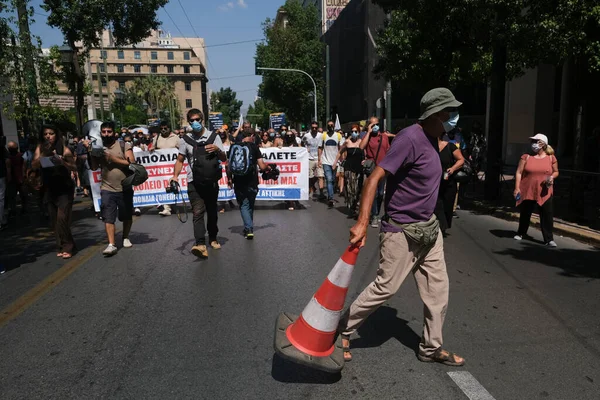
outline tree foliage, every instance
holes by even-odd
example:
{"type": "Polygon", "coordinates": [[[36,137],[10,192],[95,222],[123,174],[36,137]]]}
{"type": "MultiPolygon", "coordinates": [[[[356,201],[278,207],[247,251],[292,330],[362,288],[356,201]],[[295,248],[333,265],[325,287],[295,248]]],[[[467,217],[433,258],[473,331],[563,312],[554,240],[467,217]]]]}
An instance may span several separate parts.
{"type": "MultiPolygon", "coordinates": [[[[5,11],[6,18],[0,17],[0,61],[0,77],[4,78],[0,85],[0,96],[12,96],[13,102],[4,103],[3,111],[11,119],[20,120],[34,116],[43,119],[46,112],[44,107],[29,103],[31,90],[26,74],[26,58],[29,58],[34,70],[32,79],[36,79],[37,87],[37,97],[41,99],[49,99],[58,92],[57,81],[61,75],[57,71],[58,53],[43,54],[41,37],[32,36],[30,40],[23,42],[19,40],[19,33],[11,27],[18,26],[18,19],[15,8],[16,1],[9,4],[0,2],[0,11],[5,11]]],[[[33,18],[33,8],[29,8],[23,18],[27,18],[29,23],[35,22],[33,18]]]]}
{"type": "Polygon", "coordinates": [[[148,115],[144,108],[145,97],[138,94],[134,89],[126,88],[123,92],[123,99],[115,99],[111,104],[111,111],[120,122],[121,126],[128,126],[147,123],[148,115]]]}
{"type": "Polygon", "coordinates": [[[157,18],[157,10],[168,2],[167,0],[44,0],[43,9],[49,13],[48,24],[61,30],[67,41],[71,44],[81,41],[86,48],[100,46],[100,33],[105,29],[110,28],[117,46],[136,43],[147,37],[152,29],[157,29],[160,23],[157,18]]]}
{"type": "MultiPolygon", "coordinates": [[[[294,0],[288,0],[280,9],[286,13],[288,20],[287,25],[277,24],[271,19],[266,19],[263,25],[265,41],[257,45],[255,60],[258,67],[301,69],[308,73],[316,81],[320,116],[324,115],[325,108],[323,98],[325,83],[323,78],[324,68],[323,56],[325,44],[320,41],[320,20],[317,9],[313,6],[303,7],[300,1],[294,0]]],[[[312,119],[314,108],[312,93],[314,91],[312,83],[309,78],[300,73],[293,72],[263,71],[263,81],[260,87],[259,96],[272,103],[278,112],[285,112],[291,121],[306,121],[312,119]]]]}
{"type": "Polygon", "coordinates": [[[586,57],[592,68],[600,69],[600,38],[597,33],[600,22],[600,6],[596,0],[449,0],[442,2],[431,0],[400,0],[391,2],[386,0],[374,0],[389,10],[391,17],[379,34],[377,40],[380,59],[374,71],[381,75],[409,86],[431,87],[441,85],[453,86],[459,82],[486,82],[490,79],[493,43],[502,42],[507,48],[507,78],[517,77],[527,69],[543,63],[559,63],[571,55],[586,57]]]}
{"type": "Polygon", "coordinates": [[[174,100],[177,104],[177,98],[173,84],[166,76],[149,75],[144,77],[135,79],[132,83],[128,91],[128,92],[133,93],[140,99],[148,104],[149,112],[153,115],[159,116],[161,112],[168,111],[174,100]]]}
{"type": "Polygon", "coordinates": [[[237,100],[237,94],[229,87],[225,88],[221,88],[216,92],[212,92],[210,100],[212,106],[212,110],[218,112],[222,112],[223,116],[223,122],[226,124],[231,125],[233,120],[239,120],[240,110],[243,103],[241,100],[237,100]]]}
{"type": "Polygon", "coordinates": [[[274,112],[275,106],[270,102],[262,98],[258,98],[253,104],[249,106],[247,120],[253,124],[258,124],[262,128],[268,128],[270,125],[270,114],[274,112]],[[248,114],[256,114],[259,116],[252,116],[248,114]]]}

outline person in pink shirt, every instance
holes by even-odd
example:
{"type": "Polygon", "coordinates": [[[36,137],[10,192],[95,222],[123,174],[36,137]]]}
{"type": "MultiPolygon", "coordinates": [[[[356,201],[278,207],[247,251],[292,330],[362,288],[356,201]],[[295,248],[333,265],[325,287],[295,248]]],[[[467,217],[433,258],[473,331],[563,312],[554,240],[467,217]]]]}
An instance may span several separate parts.
{"type": "Polygon", "coordinates": [[[531,215],[537,203],[540,216],[540,222],[544,243],[550,247],[558,247],[553,238],[553,205],[552,201],[554,180],[559,176],[558,165],[553,149],[548,143],[548,139],[546,135],[539,133],[530,138],[532,154],[525,154],[521,157],[516,174],[514,195],[520,210],[519,229],[513,239],[521,241],[527,233],[530,223],[531,215]]]}

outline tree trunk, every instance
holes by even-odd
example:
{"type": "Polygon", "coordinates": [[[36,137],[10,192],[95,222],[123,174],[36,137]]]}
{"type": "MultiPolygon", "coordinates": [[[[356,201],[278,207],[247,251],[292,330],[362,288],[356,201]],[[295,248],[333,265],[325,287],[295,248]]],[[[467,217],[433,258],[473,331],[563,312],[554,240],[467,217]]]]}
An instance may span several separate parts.
{"type": "MultiPolygon", "coordinates": [[[[28,94],[29,106],[27,114],[29,115],[31,130],[35,131],[37,126],[35,110],[39,108],[39,102],[37,86],[37,76],[34,58],[33,47],[31,41],[31,35],[29,25],[29,19],[27,7],[28,0],[15,0],[15,4],[17,9],[18,19],[20,48],[23,59],[23,68],[25,75],[25,80],[28,90],[28,94]]],[[[26,135],[32,133],[25,131],[26,135]]]]}
{"type": "Polygon", "coordinates": [[[506,44],[501,41],[496,41],[493,46],[490,107],[489,130],[487,148],[487,162],[485,178],[485,200],[495,200],[499,198],[500,192],[500,176],[502,173],[502,153],[504,126],[505,108],[506,63],[507,61],[507,49],[506,44]]]}

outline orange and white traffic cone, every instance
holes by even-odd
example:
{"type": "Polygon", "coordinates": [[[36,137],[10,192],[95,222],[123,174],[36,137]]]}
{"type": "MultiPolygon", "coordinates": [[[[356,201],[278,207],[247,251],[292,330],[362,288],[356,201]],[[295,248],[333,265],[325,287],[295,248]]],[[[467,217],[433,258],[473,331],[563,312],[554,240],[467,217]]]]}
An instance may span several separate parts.
{"type": "Polygon", "coordinates": [[[359,247],[349,247],[338,261],[325,280],[303,311],[299,317],[285,312],[280,314],[277,320],[274,345],[276,353],[286,359],[314,368],[333,373],[339,372],[344,366],[343,352],[340,336],[336,342],[336,333],[354,267],[359,251],[359,247]]]}

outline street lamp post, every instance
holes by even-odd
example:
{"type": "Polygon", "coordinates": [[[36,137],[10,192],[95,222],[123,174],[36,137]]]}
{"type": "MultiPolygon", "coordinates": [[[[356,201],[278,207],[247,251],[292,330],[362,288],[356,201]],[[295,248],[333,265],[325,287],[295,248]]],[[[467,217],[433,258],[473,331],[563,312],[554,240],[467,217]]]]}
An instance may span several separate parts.
{"type": "Polygon", "coordinates": [[[120,123],[121,127],[124,126],[123,117],[123,102],[125,95],[125,93],[119,89],[116,89],[114,92],[115,97],[119,102],[120,119],[120,123]]]}
{"type": "Polygon", "coordinates": [[[65,43],[63,46],[59,47],[59,51],[61,56],[61,63],[66,67],[72,68],[72,73],[75,77],[75,82],[69,82],[69,88],[72,93],[74,98],[74,102],[76,113],[76,118],[77,132],[80,133],[82,125],[82,118],[80,110],[79,97],[79,92],[80,88],[78,83],[80,79],[79,73],[79,69],[74,65],[75,61],[74,59],[75,51],[71,46],[65,43]]]}
{"type": "Polygon", "coordinates": [[[317,91],[316,84],[314,80],[311,75],[304,71],[297,69],[292,69],[274,68],[256,67],[257,70],[266,70],[279,71],[298,72],[303,74],[309,77],[311,80],[313,84],[314,88],[314,121],[318,121],[317,100],[317,91]]]}

